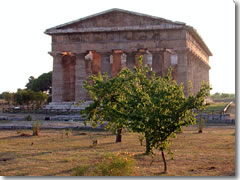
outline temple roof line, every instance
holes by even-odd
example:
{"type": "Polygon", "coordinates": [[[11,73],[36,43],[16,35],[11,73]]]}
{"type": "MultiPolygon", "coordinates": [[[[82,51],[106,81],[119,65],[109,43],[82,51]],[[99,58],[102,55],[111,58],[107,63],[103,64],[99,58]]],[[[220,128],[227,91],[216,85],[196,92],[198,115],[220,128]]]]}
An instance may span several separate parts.
{"type": "Polygon", "coordinates": [[[127,31],[132,30],[136,31],[141,30],[150,30],[167,29],[177,29],[185,27],[181,25],[167,24],[162,24],[160,25],[156,25],[138,26],[131,26],[113,27],[100,27],[82,28],[76,29],[72,28],[64,29],[49,29],[45,31],[45,33],[50,35],[52,34],[67,33],[92,32],[99,32],[116,31],[127,31]]]}
{"type": "Polygon", "coordinates": [[[212,54],[208,47],[205,43],[202,38],[194,28],[181,22],[173,21],[158,17],[145,14],[116,8],[114,8],[105,11],[88,16],[79,19],[66,23],[47,29],[44,33],[48,34],[49,35],[60,34],[71,33],[75,33],[96,32],[100,32],[121,31],[130,31],[147,30],[151,30],[172,29],[179,29],[183,28],[187,30],[192,36],[196,38],[197,42],[198,41],[209,56],[212,56],[212,54]],[[162,24],[158,25],[148,25],[140,26],[142,25],[136,26],[137,25],[131,26],[109,27],[91,27],[71,28],[61,29],[67,27],[70,25],[99,16],[111,12],[121,12],[125,13],[139,16],[146,17],[162,21],[162,24]]]}
{"type": "Polygon", "coordinates": [[[140,16],[148,17],[154,19],[156,19],[164,21],[168,23],[172,23],[180,25],[185,25],[185,23],[176,21],[175,22],[173,21],[158,17],[145,14],[131,11],[121,9],[117,8],[114,8],[104,11],[91,15],[85,17],[66,23],[50,28],[45,31],[47,31],[51,29],[56,29],[60,28],[73,24],[77,23],[81,21],[89,19],[95,17],[108,13],[113,12],[122,12],[135,15],[140,16]]]}

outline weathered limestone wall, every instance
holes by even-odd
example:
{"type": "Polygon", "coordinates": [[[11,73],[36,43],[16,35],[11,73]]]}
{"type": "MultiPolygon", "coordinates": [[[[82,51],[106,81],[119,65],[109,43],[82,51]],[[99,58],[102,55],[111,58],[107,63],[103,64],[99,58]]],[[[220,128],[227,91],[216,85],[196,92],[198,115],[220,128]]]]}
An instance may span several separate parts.
{"type": "Polygon", "coordinates": [[[59,35],[53,35],[52,42],[52,52],[58,51],[62,52],[63,51],[69,51],[75,53],[85,53],[90,50],[94,50],[98,52],[111,52],[114,50],[120,49],[126,52],[136,51],[141,48],[146,48],[150,50],[156,48],[179,48],[186,47],[186,33],[184,29],[173,30],[166,30],[144,31],[134,31],[130,32],[126,31],[118,32],[109,32],[87,33],[75,34],[63,35],[65,34],[59,35]]]}
{"type": "MultiPolygon", "coordinates": [[[[124,61],[127,67],[132,70],[136,63],[137,58],[141,55],[143,55],[145,65],[148,61],[148,56],[151,56],[152,60],[151,68],[158,76],[166,76],[169,67],[172,67],[173,77],[178,83],[183,82],[185,95],[188,95],[188,83],[190,79],[193,84],[193,92],[194,94],[199,90],[202,80],[209,82],[209,74],[208,55],[192,36],[184,29],[169,29],[167,30],[137,31],[129,31],[99,32],[68,34],[58,34],[52,36],[52,52],[56,54],[63,52],[70,52],[76,56],[76,63],[75,68],[73,71],[75,75],[75,85],[73,89],[71,85],[69,92],[75,91],[74,96],[75,101],[89,99],[88,95],[82,86],[84,81],[91,73],[96,74],[99,72],[105,72],[110,76],[115,76],[122,68],[122,54],[124,54],[125,61],[124,61]],[[85,58],[91,52],[91,58],[85,58]]],[[[61,64],[61,56],[54,56],[53,79],[53,102],[59,102],[64,101],[63,95],[69,91],[63,89],[64,72],[64,70],[61,64]]]]}
{"type": "Polygon", "coordinates": [[[188,62],[187,60],[188,66],[188,81],[190,81],[192,82],[193,90],[192,88],[193,94],[196,94],[199,90],[201,86],[202,81],[209,82],[209,72],[210,66],[206,64],[203,60],[194,53],[191,51],[189,51],[187,55],[188,57],[188,62]]]}

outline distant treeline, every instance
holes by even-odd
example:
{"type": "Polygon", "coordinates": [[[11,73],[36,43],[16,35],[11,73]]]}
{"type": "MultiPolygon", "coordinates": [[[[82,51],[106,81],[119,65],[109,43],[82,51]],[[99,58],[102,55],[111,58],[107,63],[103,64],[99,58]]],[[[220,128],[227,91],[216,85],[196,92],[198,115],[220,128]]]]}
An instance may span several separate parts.
{"type": "Polygon", "coordinates": [[[28,80],[29,81],[25,86],[27,87],[24,89],[18,89],[17,92],[8,92],[8,91],[0,93],[0,99],[2,99],[6,101],[8,105],[21,106],[29,106],[37,108],[41,108],[44,104],[50,102],[51,100],[51,96],[52,76],[52,71],[49,71],[51,72],[41,74],[38,78],[34,78],[33,76],[30,76],[28,80]]]}
{"type": "Polygon", "coordinates": [[[213,100],[220,99],[234,99],[235,98],[235,94],[224,93],[220,93],[216,92],[215,94],[210,95],[213,100]]]}

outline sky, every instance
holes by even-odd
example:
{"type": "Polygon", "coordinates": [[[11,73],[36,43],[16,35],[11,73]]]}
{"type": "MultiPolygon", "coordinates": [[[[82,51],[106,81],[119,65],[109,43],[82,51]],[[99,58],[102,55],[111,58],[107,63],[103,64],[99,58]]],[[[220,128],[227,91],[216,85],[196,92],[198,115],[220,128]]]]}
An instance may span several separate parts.
{"type": "Polygon", "coordinates": [[[0,1],[0,50],[1,54],[0,59],[0,93],[6,91],[14,92],[19,88],[24,88],[30,76],[37,77],[43,73],[48,72],[52,70],[53,58],[47,53],[51,51],[51,37],[43,32],[49,28],[90,15],[113,8],[118,8],[160,17],[174,21],[179,21],[194,27],[203,39],[213,54],[210,58],[210,83],[213,89],[211,93],[219,92],[224,93],[235,93],[235,5],[233,0],[149,0],[145,1],[127,0],[116,1],[112,0],[83,0],[69,0],[65,1],[61,0],[40,0],[42,1],[23,0],[19,1],[15,0],[10,0],[6,1],[0,1]]]}

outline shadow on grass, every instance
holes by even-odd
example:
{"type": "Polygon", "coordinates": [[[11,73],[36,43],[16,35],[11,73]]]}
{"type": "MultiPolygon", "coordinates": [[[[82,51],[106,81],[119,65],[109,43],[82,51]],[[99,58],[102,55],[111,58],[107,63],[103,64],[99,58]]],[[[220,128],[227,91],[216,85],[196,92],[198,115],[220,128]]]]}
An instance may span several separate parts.
{"type": "Polygon", "coordinates": [[[165,176],[169,174],[167,173],[163,171],[164,172],[154,173],[155,176],[165,176]]]}
{"type": "MultiPolygon", "coordinates": [[[[72,172],[72,174],[75,168],[73,168],[71,169],[65,170],[60,172],[49,174],[43,175],[46,176],[60,176],[62,174],[67,173],[71,173],[72,172]]],[[[73,176],[74,175],[70,174],[69,176],[73,176]]]]}
{"type": "Polygon", "coordinates": [[[15,136],[11,136],[0,138],[0,140],[9,139],[22,138],[37,137],[35,136],[31,136],[33,135],[22,133],[24,134],[22,134],[15,136]]]}

